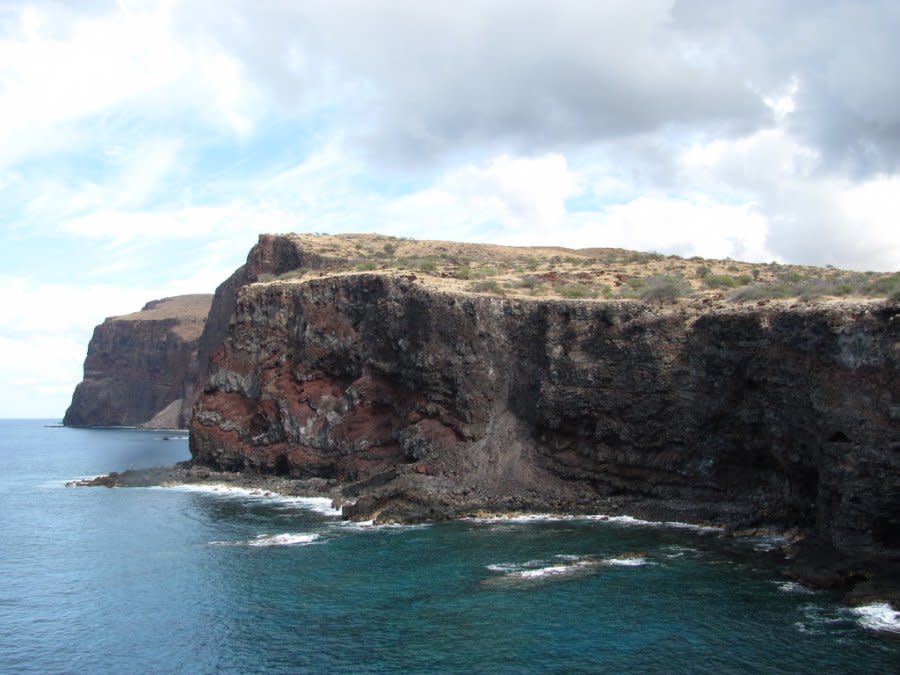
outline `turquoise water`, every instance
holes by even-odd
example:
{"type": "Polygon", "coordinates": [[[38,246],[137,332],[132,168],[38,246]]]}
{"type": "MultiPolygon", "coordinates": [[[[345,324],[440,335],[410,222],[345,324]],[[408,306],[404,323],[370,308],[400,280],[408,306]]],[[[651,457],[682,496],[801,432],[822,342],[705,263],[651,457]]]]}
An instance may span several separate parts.
{"type": "Polygon", "coordinates": [[[65,480],[127,468],[172,463],[188,456],[186,439],[164,441],[162,432],[47,428],[39,421],[0,421],[0,669],[4,672],[501,672],[897,672],[900,659],[898,634],[870,629],[832,595],[784,584],[773,561],[751,550],[761,542],[728,543],[709,533],[591,520],[453,523],[419,527],[374,527],[343,523],[325,504],[232,492],[177,489],[65,489],[65,480]]]}

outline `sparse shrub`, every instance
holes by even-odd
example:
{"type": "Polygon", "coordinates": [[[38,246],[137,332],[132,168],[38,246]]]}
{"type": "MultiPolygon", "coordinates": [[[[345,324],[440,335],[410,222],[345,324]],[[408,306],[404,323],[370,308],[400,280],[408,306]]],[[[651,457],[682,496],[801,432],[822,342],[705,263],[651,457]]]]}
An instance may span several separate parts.
{"type": "Polygon", "coordinates": [[[736,279],[737,285],[742,285],[740,286],[746,285],[750,283],[752,279],[751,275],[747,274],[741,274],[734,278],[736,279]]]}
{"type": "Polygon", "coordinates": [[[487,279],[474,282],[469,285],[469,290],[478,293],[490,293],[500,295],[504,295],[505,291],[497,281],[493,279],[487,279]]]}
{"type": "Polygon", "coordinates": [[[356,265],[356,271],[368,271],[375,270],[377,266],[374,262],[370,261],[366,261],[356,265]]]}
{"type": "Polygon", "coordinates": [[[696,268],[696,276],[702,279],[709,275],[712,271],[711,268],[705,265],[701,265],[696,268]]]}
{"type": "Polygon", "coordinates": [[[453,273],[455,278],[465,280],[469,280],[472,276],[472,270],[467,266],[461,266],[453,273]]]}
{"type": "Polygon", "coordinates": [[[771,284],[757,283],[741,287],[732,292],[728,297],[729,301],[740,302],[789,297],[791,293],[787,286],[776,284],[771,284]]]}
{"type": "Polygon", "coordinates": [[[387,256],[392,257],[396,254],[397,247],[394,243],[385,243],[383,247],[383,251],[387,256]]]}
{"type": "Polygon", "coordinates": [[[437,268],[436,260],[430,259],[422,259],[417,266],[418,270],[423,272],[430,273],[434,273],[437,268]]]}
{"type": "Polygon", "coordinates": [[[882,277],[871,284],[868,289],[871,295],[880,296],[884,296],[890,299],[900,290],[900,272],[882,277]]]}
{"type": "Polygon", "coordinates": [[[595,297],[596,295],[592,288],[584,284],[578,283],[573,284],[567,284],[556,287],[556,292],[563,297],[569,299],[581,299],[591,297],[595,297]]]}
{"type": "Polygon", "coordinates": [[[841,296],[845,296],[853,294],[853,285],[846,283],[839,283],[834,289],[834,295],[841,296]]]}
{"type": "Polygon", "coordinates": [[[796,292],[799,299],[806,301],[810,301],[832,292],[833,286],[827,280],[821,279],[810,279],[805,281],[797,287],[796,292]]]}
{"type": "Polygon", "coordinates": [[[541,284],[541,280],[539,278],[532,275],[527,275],[518,280],[516,284],[519,288],[533,289],[541,284]]]}
{"type": "Polygon", "coordinates": [[[733,277],[726,275],[708,274],[702,279],[707,288],[714,289],[722,289],[733,288],[738,284],[733,277]]]}
{"type": "Polygon", "coordinates": [[[798,283],[804,279],[803,275],[798,272],[794,270],[789,270],[778,275],[780,281],[790,283],[798,283]]]}
{"type": "Polygon", "coordinates": [[[648,278],[639,294],[640,299],[644,302],[649,303],[657,303],[660,305],[668,303],[673,303],[690,291],[690,288],[686,281],[680,277],[668,275],[659,275],[648,278]]]}

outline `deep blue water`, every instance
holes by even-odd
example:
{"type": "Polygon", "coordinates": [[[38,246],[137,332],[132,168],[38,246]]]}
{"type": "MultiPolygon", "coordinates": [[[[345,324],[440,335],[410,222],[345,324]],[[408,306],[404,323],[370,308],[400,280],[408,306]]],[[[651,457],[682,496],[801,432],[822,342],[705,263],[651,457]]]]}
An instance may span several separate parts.
{"type": "Polygon", "coordinates": [[[48,428],[38,421],[0,421],[0,670],[7,672],[724,672],[893,673],[900,669],[900,635],[863,627],[859,616],[840,606],[836,596],[783,584],[772,561],[751,551],[760,542],[728,543],[714,534],[589,520],[454,523],[420,527],[368,527],[344,523],[320,504],[235,493],[176,489],[64,488],[65,480],[133,467],[169,464],[187,457],[187,439],[164,441],[165,432],[48,428]]]}

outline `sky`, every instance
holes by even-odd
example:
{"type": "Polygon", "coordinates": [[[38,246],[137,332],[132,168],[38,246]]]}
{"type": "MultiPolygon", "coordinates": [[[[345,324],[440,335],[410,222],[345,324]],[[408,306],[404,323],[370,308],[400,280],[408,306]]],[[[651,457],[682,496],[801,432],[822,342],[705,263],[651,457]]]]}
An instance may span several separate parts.
{"type": "Polygon", "coordinates": [[[879,271],[900,270],[900,3],[893,0],[588,0],[408,0],[240,0],[0,2],[0,417],[61,417],[79,380],[91,330],[106,317],[138,310],[148,300],[183,293],[210,292],[241,263],[260,232],[370,232],[409,237],[527,245],[610,246],[680,255],[824,265],[879,271]]]}

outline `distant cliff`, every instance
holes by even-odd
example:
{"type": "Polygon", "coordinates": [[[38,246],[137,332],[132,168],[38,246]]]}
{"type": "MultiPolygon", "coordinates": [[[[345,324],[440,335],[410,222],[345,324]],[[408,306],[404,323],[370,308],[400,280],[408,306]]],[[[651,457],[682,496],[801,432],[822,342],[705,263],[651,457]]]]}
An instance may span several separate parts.
{"type": "Polygon", "coordinates": [[[63,421],[68,426],[140,426],[166,428],[186,427],[198,390],[199,367],[197,360],[198,349],[212,299],[212,295],[186,295],[148,302],[140,312],[108,319],[94,329],[84,366],[84,379],[77,387],[63,421]]]}

